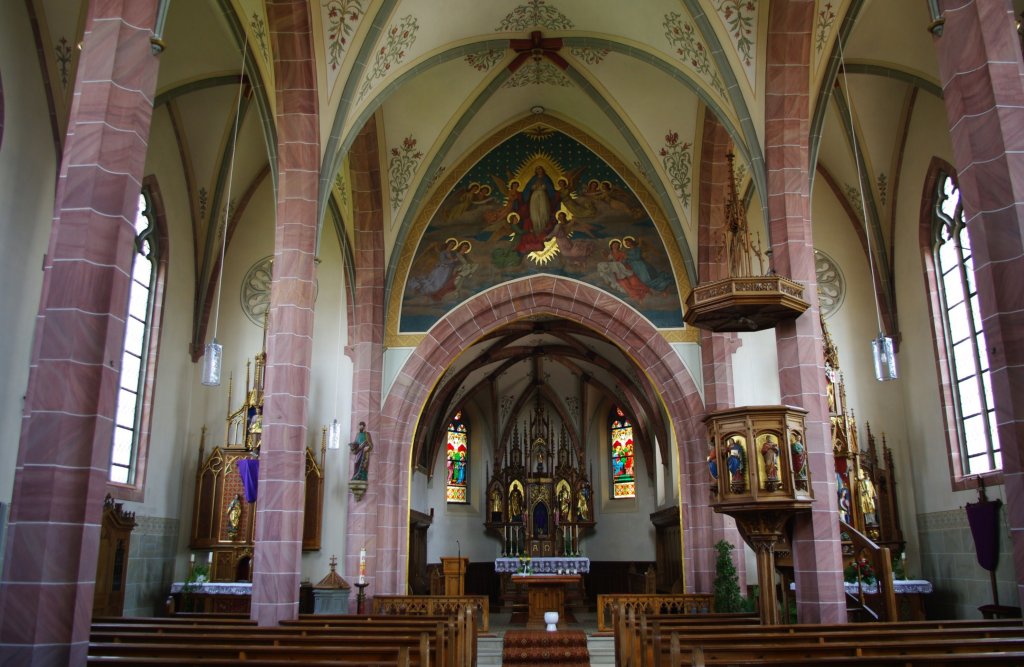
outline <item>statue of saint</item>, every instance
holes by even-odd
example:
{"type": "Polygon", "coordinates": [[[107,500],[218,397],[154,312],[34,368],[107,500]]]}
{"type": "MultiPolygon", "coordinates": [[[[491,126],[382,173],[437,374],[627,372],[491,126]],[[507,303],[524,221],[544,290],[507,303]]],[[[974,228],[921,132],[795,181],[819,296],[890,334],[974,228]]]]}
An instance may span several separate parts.
{"type": "Polygon", "coordinates": [[[589,502],[590,490],[588,486],[584,485],[579,491],[577,501],[577,520],[584,521],[588,520],[589,516],[589,502]]]}
{"type": "Polygon", "coordinates": [[[368,477],[368,469],[373,445],[371,436],[365,429],[365,422],[359,422],[359,429],[354,442],[350,443],[350,448],[355,457],[353,468],[352,481],[366,481],[368,477]]]}
{"type": "Polygon", "coordinates": [[[570,495],[567,487],[563,486],[559,491],[558,496],[560,517],[561,521],[570,521],[571,519],[570,515],[571,507],[570,495]]]}
{"type": "Polygon", "coordinates": [[[240,523],[242,510],[241,505],[240,495],[236,494],[229,504],[227,510],[228,527],[227,532],[229,537],[233,539],[237,538],[240,532],[240,523]]]}
{"type": "Polygon", "coordinates": [[[512,522],[517,522],[522,520],[523,506],[523,496],[518,487],[513,487],[509,496],[509,520],[512,522]]]}
{"type": "Polygon", "coordinates": [[[781,480],[779,466],[778,462],[780,450],[778,442],[771,436],[767,436],[761,447],[761,453],[764,462],[765,476],[765,486],[766,490],[771,491],[777,490],[781,485],[781,480]]]}
{"type": "Polygon", "coordinates": [[[864,518],[865,524],[877,524],[876,507],[876,495],[875,488],[871,479],[865,475],[863,469],[859,469],[857,478],[858,486],[858,499],[860,508],[864,518]]]}

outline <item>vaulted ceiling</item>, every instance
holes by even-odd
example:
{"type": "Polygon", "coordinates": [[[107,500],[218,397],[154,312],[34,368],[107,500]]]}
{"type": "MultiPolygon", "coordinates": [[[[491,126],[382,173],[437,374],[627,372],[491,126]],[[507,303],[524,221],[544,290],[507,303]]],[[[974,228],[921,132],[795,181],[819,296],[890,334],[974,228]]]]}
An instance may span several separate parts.
{"type": "MultiPolygon", "coordinates": [[[[321,223],[351,234],[351,193],[345,156],[369,116],[377,118],[388,289],[401,292],[398,259],[403,250],[418,243],[416,221],[431,211],[495,132],[537,114],[573,126],[599,143],[629,178],[643,185],[669,225],[663,241],[682,254],[688,283],[694,285],[702,128],[706,118],[717,117],[732,139],[753,225],[760,224],[766,200],[763,158],[766,41],[772,2],[741,0],[488,0],[311,0],[321,140],[321,223]]],[[[212,281],[226,199],[235,202],[229,241],[246,228],[245,203],[257,189],[275,183],[274,70],[266,11],[261,0],[175,0],[169,4],[157,89],[156,114],[169,118],[177,140],[177,162],[187,184],[196,270],[196,321],[212,281]],[[233,192],[226,193],[236,114],[240,114],[233,192]]],[[[830,187],[847,208],[848,219],[814,224],[866,224],[874,241],[886,251],[878,273],[891,300],[893,206],[905,139],[921,96],[942,97],[925,1],[816,0],[810,53],[812,161],[816,188],[830,187]]],[[[580,330],[547,331],[543,323],[533,323],[482,342],[444,378],[436,391],[451,397],[466,393],[511,364],[533,365],[536,354],[520,348],[544,348],[554,361],[635,404],[642,427],[653,428],[653,398],[626,357],[580,330]]],[[[55,144],[62,143],[87,2],[28,0],[52,105],[55,144]]]]}

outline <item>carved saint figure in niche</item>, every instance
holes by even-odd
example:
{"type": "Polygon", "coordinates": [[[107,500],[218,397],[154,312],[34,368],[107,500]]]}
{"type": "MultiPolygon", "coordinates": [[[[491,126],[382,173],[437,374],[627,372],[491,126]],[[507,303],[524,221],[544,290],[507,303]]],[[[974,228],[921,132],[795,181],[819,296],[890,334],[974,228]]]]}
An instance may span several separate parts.
{"type": "Polygon", "coordinates": [[[559,512],[561,521],[570,521],[570,516],[571,504],[570,495],[567,486],[562,486],[558,493],[559,512]]]}
{"type": "Polygon", "coordinates": [[[368,470],[373,444],[371,436],[365,429],[365,422],[360,421],[359,424],[359,430],[354,441],[350,443],[351,452],[355,455],[355,460],[353,464],[353,474],[351,478],[352,481],[366,481],[368,477],[368,470]]]}
{"type": "Polygon", "coordinates": [[[523,496],[518,487],[514,487],[511,491],[509,497],[509,520],[515,522],[521,521],[523,510],[523,496]]]}
{"type": "Polygon", "coordinates": [[[581,521],[586,521],[589,517],[589,510],[588,501],[589,503],[590,490],[589,486],[585,485],[579,490],[577,501],[577,519],[581,521]]]}
{"type": "Polygon", "coordinates": [[[768,491],[775,491],[781,487],[781,480],[779,466],[779,456],[780,450],[779,443],[770,435],[765,438],[760,451],[764,461],[765,477],[765,489],[768,491]]]}
{"type": "Polygon", "coordinates": [[[726,448],[726,463],[730,476],[731,488],[734,493],[740,493],[746,490],[746,453],[742,444],[738,438],[734,437],[728,441],[726,448]]]}
{"type": "Polygon", "coordinates": [[[709,445],[709,453],[707,457],[707,463],[710,476],[714,480],[718,480],[718,467],[717,454],[713,441],[709,445]]]}
{"type": "Polygon", "coordinates": [[[228,526],[227,531],[228,535],[231,539],[235,539],[239,536],[240,530],[241,511],[242,513],[240,495],[236,494],[229,504],[226,513],[228,521],[228,526]]]}
{"type": "Polygon", "coordinates": [[[871,479],[865,475],[863,469],[859,469],[857,481],[858,483],[858,495],[860,508],[864,518],[865,524],[877,524],[876,509],[876,495],[875,488],[871,479]]]}
{"type": "Polygon", "coordinates": [[[794,478],[796,481],[796,488],[802,490],[807,490],[807,482],[808,478],[806,450],[799,438],[799,434],[795,432],[790,435],[791,440],[790,444],[792,455],[794,478]]]}

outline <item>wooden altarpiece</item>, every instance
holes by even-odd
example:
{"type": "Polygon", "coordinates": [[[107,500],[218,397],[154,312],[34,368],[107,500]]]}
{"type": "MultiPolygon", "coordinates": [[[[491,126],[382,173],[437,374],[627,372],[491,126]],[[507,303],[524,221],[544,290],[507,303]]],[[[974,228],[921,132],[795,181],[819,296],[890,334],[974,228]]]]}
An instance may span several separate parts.
{"type": "MultiPolygon", "coordinates": [[[[258,500],[247,502],[240,464],[258,460],[262,441],[263,387],[266,353],[262,352],[256,356],[254,371],[251,379],[247,363],[245,399],[240,407],[228,413],[223,444],[214,447],[208,456],[205,452],[206,428],[202,430],[195,488],[190,549],[211,551],[209,580],[214,582],[251,581],[255,515],[258,500]]],[[[305,450],[305,494],[303,528],[303,551],[319,550],[321,541],[326,447],[326,429],[322,429],[319,458],[310,447],[305,450]]],[[[229,380],[227,405],[232,406],[232,386],[229,380]]]]}
{"type": "Polygon", "coordinates": [[[579,538],[594,528],[593,509],[593,486],[585,468],[585,461],[583,449],[572,444],[564,424],[560,427],[556,443],[555,430],[539,400],[528,424],[515,424],[508,439],[497,452],[493,471],[488,474],[487,488],[488,512],[485,524],[487,532],[501,538],[503,547],[502,554],[509,556],[551,557],[579,554],[579,538]]]}

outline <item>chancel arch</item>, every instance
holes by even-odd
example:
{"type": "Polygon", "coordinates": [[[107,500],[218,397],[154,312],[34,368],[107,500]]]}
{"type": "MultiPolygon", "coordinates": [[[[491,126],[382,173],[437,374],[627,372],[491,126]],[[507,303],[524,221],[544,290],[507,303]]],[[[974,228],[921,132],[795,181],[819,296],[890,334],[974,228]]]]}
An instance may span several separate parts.
{"type": "MultiPolygon", "coordinates": [[[[707,505],[706,495],[695,490],[704,483],[691,483],[691,476],[704,473],[702,426],[703,406],[695,384],[683,362],[661,332],[626,303],[586,283],[560,276],[536,275],[495,286],[458,305],[439,320],[421,340],[399,372],[383,405],[380,442],[375,465],[380,465],[381,483],[376,491],[376,511],[379,517],[386,512],[389,520],[376,522],[376,529],[367,531],[367,537],[374,542],[377,555],[373,575],[380,594],[404,592],[406,575],[404,567],[408,546],[406,508],[410,507],[409,486],[413,456],[412,448],[423,413],[427,410],[431,394],[458,358],[479,340],[508,326],[519,326],[534,318],[559,319],[587,327],[631,359],[650,383],[670,426],[679,461],[679,481],[684,531],[691,530],[685,518],[692,507],[707,505]]],[[[693,563],[686,559],[686,588],[695,586],[693,563]]],[[[358,546],[347,548],[350,561],[358,557],[358,546]]],[[[696,543],[688,536],[684,536],[684,544],[696,543]]]]}

